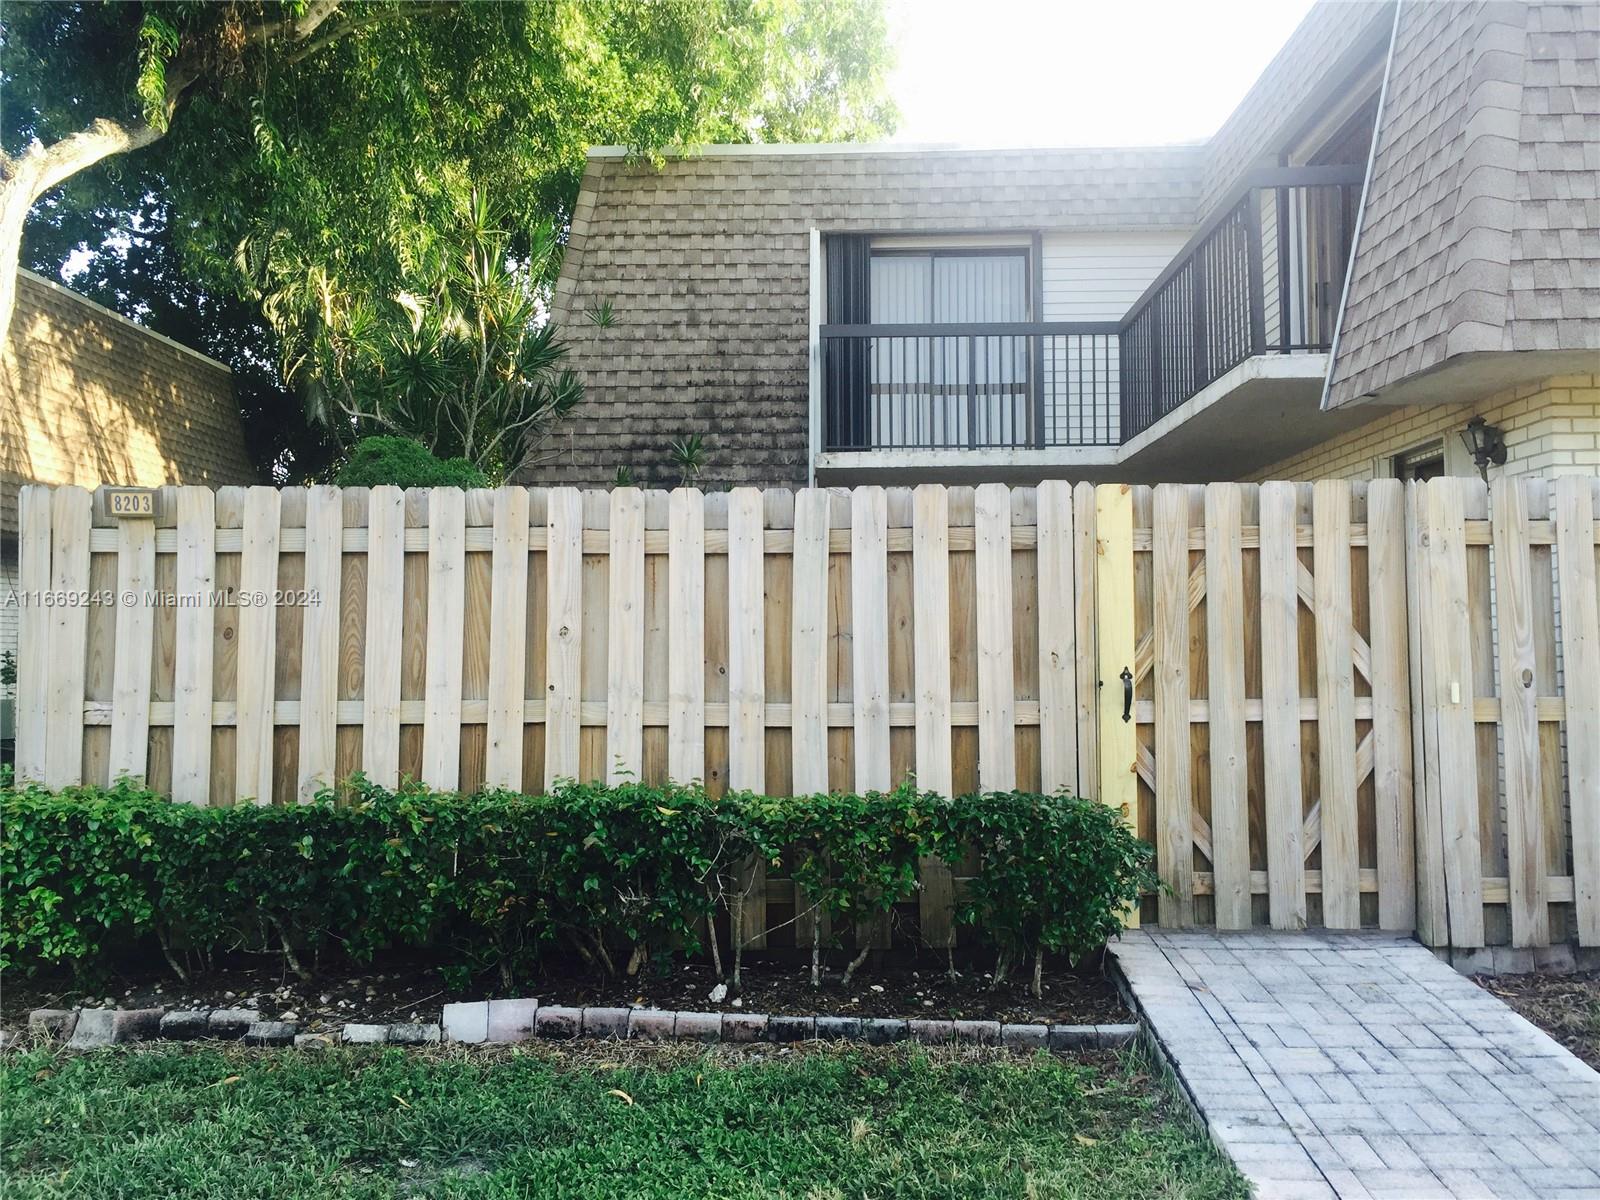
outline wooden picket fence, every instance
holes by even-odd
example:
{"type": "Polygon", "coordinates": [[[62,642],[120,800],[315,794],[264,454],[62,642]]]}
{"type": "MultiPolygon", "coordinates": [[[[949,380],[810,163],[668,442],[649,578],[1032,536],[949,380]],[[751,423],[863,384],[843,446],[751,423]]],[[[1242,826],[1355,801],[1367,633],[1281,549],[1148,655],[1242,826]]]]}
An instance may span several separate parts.
{"type": "MultiPolygon", "coordinates": [[[[181,802],[296,802],[360,769],[381,784],[411,777],[441,788],[544,787],[557,778],[679,780],[781,793],[886,787],[912,773],[930,790],[1065,788],[1115,804],[1154,846],[1168,891],[1145,902],[1145,918],[1180,924],[1414,928],[1432,945],[1600,943],[1600,659],[1594,543],[1600,479],[1471,482],[1068,486],[823,490],[643,491],[162,488],[153,521],[113,518],[101,493],[32,487],[22,491],[18,775],[57,786],[137,775],[181,802]]],[[[922,937],[947,943],[956,877],[928,862],[919,906],[922,937]]],[[[751,916],[753,929],[795,904],[791,884],[769,879],[751,916]]]]}

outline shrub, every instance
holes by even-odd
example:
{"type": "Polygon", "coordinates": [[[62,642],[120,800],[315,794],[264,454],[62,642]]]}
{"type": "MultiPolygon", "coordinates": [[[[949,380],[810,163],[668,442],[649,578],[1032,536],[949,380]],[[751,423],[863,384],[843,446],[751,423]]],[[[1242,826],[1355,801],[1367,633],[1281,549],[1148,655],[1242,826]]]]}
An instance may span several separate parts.
{"type": "Polygon", "coordinates": [[[820,956],[826,927],[836,942],[845,924],[851,927],[861,948],[845,970],[843,983],[847,986],[870,951],[870,925],[891,915],[894,906],[915,896],[919,884],[918,861],[922,854],[935,852],[940,826],[930,815],[944,803],[936,796],[919,794],[909,783],[888,793],[816,795],[802,800],[752,800],[748,808],[754,843],[773,867],[787,866],[811,933],[811,976],[814,987],[820,983],[820,956]]]}
{"type": "Polygon", "coordinates": [[[948,812],[947,859],[953,862],[964,850],[977,853],[978,866],[957,909],[957,921],[975,926],[997,949],[996,984],[1019,962],[1032,959],[1034,995],[1039,995],[1043,953],[1063,953],[1075,962],[1119,933],[1126,910],[1138,904],[1141,894],[1158,888],[1151,847],[1139,840],[1114,809],[1095,801],[1015,792],[964,796],[952,802],[948,812]]]}
{"type": "Polygon", "coordinates": [[[483,471],[465,458],[438,459],[425,445],[407,438],[388,436],[370,436],[357,442],[335,476],[334,483],[342,487],[391,485],[402,487],[425,487],[452,486],[464,488],[487,487],[490,481],[483,471]]]}
{"type": "MultiPolygon", "coordinates": [[[[709,952],[720,977],[724,963],[718,917],[730,918],[735,986],[747,936],[741,913],[752,860],[796,880],[796,918],[810,923],[814,981],[819,978],[822,948],[848,928],[859,935],[916,895],[918,858],[976,851],[978,866],[958,915],[1001,950],[1001,969],[1045,950],[1080,956],[1117,932],[1120,912],[1151,885],[1150,852],[1103,806],[1063,796],[987,795],[949,801],[904,787],[885,793],[771,799],[739,793],[714,798],[699,787],[563,783],[551,795],[436,793],[414,785],[390,792],[355,775],[342,790],[301,805],[204,808],[174,804],[131,783],[53,793],[34,787],[0,790],[0,969],[66,964],[93,976],[130,948],[158,948],[182,977],[221,953],[272,952],[302,976],[328,951],[361,962],[390,949],[429,948],[452,973],[497,969],[506,987],[559,945],[607,975],[635,972],[648,960],[709,952]]],[[[866,959],[863,951],[847,966],[847,982],[866,959]]]]}

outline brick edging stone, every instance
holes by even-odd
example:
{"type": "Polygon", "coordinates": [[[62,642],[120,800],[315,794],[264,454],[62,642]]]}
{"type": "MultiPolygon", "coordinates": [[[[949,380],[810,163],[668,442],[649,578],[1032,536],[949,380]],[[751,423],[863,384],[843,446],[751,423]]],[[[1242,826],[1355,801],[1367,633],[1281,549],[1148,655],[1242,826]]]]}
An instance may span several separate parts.
{"type": "Polygon", "coordinates": [[[150,1040],[185,1041],[204,1038],[240,1041],[247,1045],[310,1048],[336,1044],[434,1045],[446,1042],[461,1044],[508,1044],[533,1040],[628,1040],[742,1044],[844,1041],[878,1045],[909,1041],[924,1045],[985,1045],[1014,1049],[1059,1051],[1121,1048],[1134,1040],[1139,1028],[1132,1024],[1073,1025],[975,1020],[873,1018],[830,1015],[807,1016],[544,1005],[534,998],[447,1003],[440,1023],[347,1024],[336,1032],[302,1033],[297,1022],[264,1020],[256,1010],[122,1010],[116,1009],[36,1010],[29,1015],[29,1032],[37,1039],[66,1041],[71,1049],[90,1049],[150,1040]]]}

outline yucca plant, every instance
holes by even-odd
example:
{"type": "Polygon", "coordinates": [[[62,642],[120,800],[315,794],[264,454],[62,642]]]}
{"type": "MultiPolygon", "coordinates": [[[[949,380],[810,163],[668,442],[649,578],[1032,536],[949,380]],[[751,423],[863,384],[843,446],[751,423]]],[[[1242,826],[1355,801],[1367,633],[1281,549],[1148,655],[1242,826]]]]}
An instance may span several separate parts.
{"type": "Polygon", "coordinates": [[[501,227],[491,203],[476,190],[453,206],[451,220],[415,227],[396,248],[397,271],[392,294],[378,297],[345,294],[334,278],[318,270],[308,271],[294,295],[280,295],[276,300],[313,316],[299,324],[310,329],[289,343],[286,375],[304,381],[311,414],[351,440],[377,432],[419,440],[441,459],[463,457],[498,480],[539,459],[556,425],[582,400],[582,388],[575,373],[563,366],[567,349],[547,315],[547,280],[554,277],[559,248],[552,226],[542,225],[527,234],[525,250],[513,258],[511,234],[501,227]]]}

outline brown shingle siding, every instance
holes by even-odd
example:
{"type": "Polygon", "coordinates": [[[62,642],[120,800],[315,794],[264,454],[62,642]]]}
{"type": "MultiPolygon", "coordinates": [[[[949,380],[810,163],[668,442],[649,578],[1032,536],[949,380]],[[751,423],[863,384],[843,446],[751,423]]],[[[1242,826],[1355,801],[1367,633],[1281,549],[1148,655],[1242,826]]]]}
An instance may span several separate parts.
{"type": "Polygon", "coordinates": [[[1593,3],[1413,3],[1402,7],[1376,160],[1330,386],[1330,404],[1345,404],[1438,365],[1452,355],[1477,351],[1600,349],[1600,54],[1600,5],[1593,3]]]}
{"type": "Polygon", "coordinates": [[[144,330],[73,293],[25,272],[19,274],[17,306],[0,366],[5,418],[0,424],[0,531],[15,531],[17,487],[23,482],[152,485],[173,482],[219,485],[255,482],[256,474],[245,452],[229,369],[144,330]]]}

